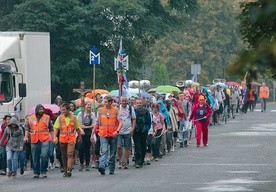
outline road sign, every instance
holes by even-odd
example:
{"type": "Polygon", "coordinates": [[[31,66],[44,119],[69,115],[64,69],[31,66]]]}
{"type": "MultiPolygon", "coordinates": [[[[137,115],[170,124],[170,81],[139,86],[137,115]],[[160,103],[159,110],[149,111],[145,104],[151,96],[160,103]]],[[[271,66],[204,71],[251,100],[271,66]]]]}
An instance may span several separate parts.
{"type": "Polygon", "coordinates": [[[194,75],[201,74],[201,64],[192,64],[191,67],[191,74],[196,74],[194,75]]]}
{"type": "Polygon", "coordinates": [[[97,54],[97,49],[94,45],[90,50],[89,58],[89,62],[90,66],[91,64],[93,65],[100,64],[100,53],[97,54]]]}

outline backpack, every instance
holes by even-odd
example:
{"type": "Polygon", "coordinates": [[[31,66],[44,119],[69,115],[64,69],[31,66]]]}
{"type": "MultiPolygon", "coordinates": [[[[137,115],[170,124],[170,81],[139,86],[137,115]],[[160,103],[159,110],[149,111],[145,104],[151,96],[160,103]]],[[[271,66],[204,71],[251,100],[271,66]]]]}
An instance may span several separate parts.
{"type": "Polygon", "coordinates": [[[147,129],[147,115],[146,115],[148,112],[148,110],[144,108],[141,109],[143,110],[137,111],[139,110],[135,109],[136,118],[136,122],[135,131],[140,132],[148,131],[148,129],[145,130],[146,127],[147,129]]]}

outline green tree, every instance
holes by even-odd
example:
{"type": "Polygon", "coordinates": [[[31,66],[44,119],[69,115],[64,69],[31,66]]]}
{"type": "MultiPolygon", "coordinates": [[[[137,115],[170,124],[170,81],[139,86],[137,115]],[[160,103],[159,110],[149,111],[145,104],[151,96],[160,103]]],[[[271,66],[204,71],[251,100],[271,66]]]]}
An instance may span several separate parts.
{"type": "Polygon", "coordinates": [[[215,1],[198,0],[198,8],[195,12],[189,13],[190,17],[186,18],[184,23],[173,32],[169,33],[158,41],[155,45],[151,47],[146,59],[146,63],[150,67],[146,70],[150,71],[151,65],[157,62],[165,63],[169,69],[169,76],[172,84],[176,82],[176,81],[190,79],[191,77],[191,64],[197,63],[201,64],[201,73],[198,77],[198,81],[203,84],[212,82],[213,78],[223,78],[236,80],[234,76],[229,76],[226,72],[227,65],[233,62],[242,45],[241,37],[239,33],[239,23],[236,18],[240,11],[238,0],[232,1],[225,0],[215,1]]]}
{"type": "Polygon", "coordinates": [[[259,1],[249,2],[241,4],[242,12],[240,17],[242,24],[241,32],[242,32],[244,42],[248,45],[240,54],[240,56],[236,62],[234,62],[229,68],[230,73],[238,73],[243,75],[248,71],[248,79],[254,79],[258,78],[258,74],[264,76],[271,77],[276,79],[276,13],[276,4],[274,0],[257,0],[259,1]]]}
{"type": "Polygon", "coordinates": [[[170,82],[167,69],[165,64],[154,64],[153,66],[152,73],[152,77],[151,81],[153,85],[166,85],[170,84],[170,82]]]}
{"type": "Polygon", "coordinates": [[[180,1],[177,8],[169,1],[164,3],[159,0],[148,0],[127,2],[118,0],[97,0],[93,1],[89,0],[30,0],[12,1],[12,5],[7,1],[2,0],[4,5],[0,7],[1,14],[0,21],[0,27],[2,31],[6,30],[21,31],[50,31],[51,43],[52,95],[61,94],[67,101],[77,96],[72,94],[72,89],[79,86],[79,81],[84,80],[88,87],[92,87],[92,67],[88,65],[88,57],[89,50],[92,45],[96,45],[101,53],[101,65],[97,66],[96,86],[103,88],[112,88],[116,86],[117,82],[116,74],[113,69],[113,59],[117,54],[120,38],[123,38],[123,46],[130,58],[130,71],[128,71],[128,78],[138,74],[143,62],[143,55],[150,45],[154,44],[159,38],[167,32],[173,30],[180,23],[180,19],[172,14],[173,10],[179,11],[183,8],[186,12],[190,8],[184,5],[186,4],[191,5],[196,4],[190,0],[180,1]],[[2,10],[6,7],[10,8],[5,11],[2,10]]]}

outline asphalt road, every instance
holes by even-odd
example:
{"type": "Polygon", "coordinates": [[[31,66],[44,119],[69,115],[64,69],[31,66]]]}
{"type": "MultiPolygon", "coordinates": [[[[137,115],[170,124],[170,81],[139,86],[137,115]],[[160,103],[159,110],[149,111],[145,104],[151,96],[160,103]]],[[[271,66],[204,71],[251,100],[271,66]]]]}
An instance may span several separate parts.
{"type": "Polygon", "coordinates": [[[95,168],[89,172],[79,172],[76,168],[73,172],[72,178],[63,178],[61,173],[57,170],[49,170],[47,179],[32,179],[32,173],[27,172],[22,176],[15,178],[0,177],[0,192],[34,192],[32,191],[47,192],[57,191],[62,192],[89,191],[98,192],[96,191],[106,192],[110,191],[129,192],[144,191],[157,192],[169,191],[180,192],[192,192],[190,191],[216,192],[237,191],[276,192],[276,104],[269,104],[266,114],[259,111],[259,104],[256,110],[239,116],[235,119],[230,119],[227,125],[211,126],[209,130],[209,146],[197,148],[193,139],[192,145],[187,148],[180,148],[163,158],[158,162],[152,162],[150,166],[145,166],[141,169],[136,169],[132,166],[127,170],[116,170],[114,175],[109,175],[101,176],[95,168]]]}

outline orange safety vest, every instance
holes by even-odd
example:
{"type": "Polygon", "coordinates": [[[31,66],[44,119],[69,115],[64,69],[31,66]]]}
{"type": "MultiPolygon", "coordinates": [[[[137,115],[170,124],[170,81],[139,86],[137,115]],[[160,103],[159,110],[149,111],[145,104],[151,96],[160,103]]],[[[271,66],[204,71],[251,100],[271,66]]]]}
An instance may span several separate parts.
{"type": "Polygon", "coordinates": [[[266,85],[265,87],[260,87],[260,93],[259,97],[262,99],[268,99],[269,95],[269,89],[266,85]]]}
{"type": "Polygon", "coordinates": [[[99,116],[98,118],[100,118],[99,121],[99,136],[104,137],[112,137],[113,135],[117,130],[119,123],[118,118],[117,120],[117,115],[116,108],[112,106],[110,110],[109,114],[107,114],[107,110],[106,107],[103,107],[98,110],[99,116]]]}
{"type": "Polygon", "coordinates": [[[65,117],[64,115],[60,115],[59,118],[60,125],[59,142],[62,143],[75,143],[76,141],[76,130],[75,132],[76,120],[77,120],[75,115],[71,114],[70,117],[70,121],[68,125],[66,125],[65,117]]]}
{"type": "Polygon", "coordinates": [[[48,141],[50,140],[49,135],[49,129],[50,117],[47,115],[45,114],[44,113],[38,122],[37,119],[36,115],[31,115],[33,116],[29,117],[28,121],[30,129],[31,137],[31,143],[37,143],[38,141],[43,142],[48,141]]]}

